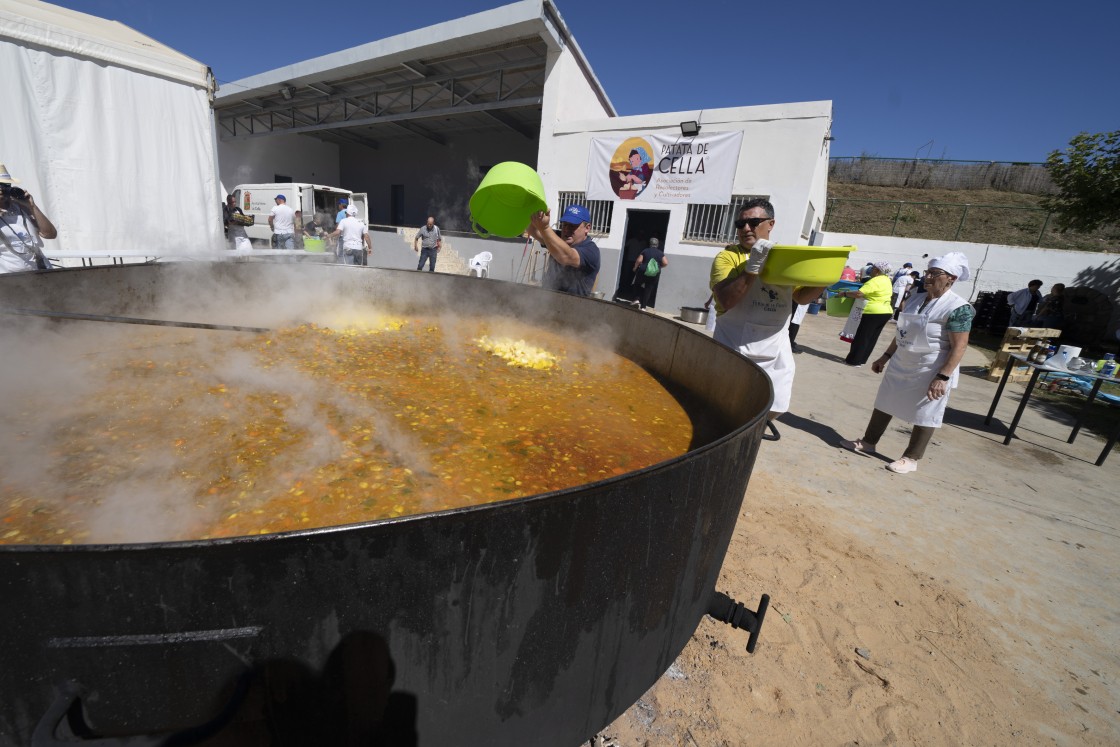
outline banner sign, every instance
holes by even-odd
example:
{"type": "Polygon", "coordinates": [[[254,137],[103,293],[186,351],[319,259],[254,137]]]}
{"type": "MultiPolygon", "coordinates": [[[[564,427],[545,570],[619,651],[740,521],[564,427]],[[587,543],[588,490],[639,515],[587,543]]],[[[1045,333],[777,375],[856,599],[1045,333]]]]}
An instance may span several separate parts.
{"type": "Polygon", "coordinates": [[[726,204],[730,202],[743,133],[736,131],[689,137],[655,134],[592,138],[589,152],[587,198],[593,200],[632,200],[636,202],[713,204],[726,204]]]}

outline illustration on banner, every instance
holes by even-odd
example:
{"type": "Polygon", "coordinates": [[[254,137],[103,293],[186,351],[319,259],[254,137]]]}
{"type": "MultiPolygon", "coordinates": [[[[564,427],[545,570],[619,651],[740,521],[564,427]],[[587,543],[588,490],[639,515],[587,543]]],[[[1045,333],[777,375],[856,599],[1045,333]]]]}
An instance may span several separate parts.
{"type": "Polygon", "coordinates": [[[639,137],[633,137],[625,140],[618,146],[611,160],[610,169],[610,181],[612,189],[620,199],[634,199],[649,185],[653,172],[651,153],[655,152],[649,142],[639,137]]]}

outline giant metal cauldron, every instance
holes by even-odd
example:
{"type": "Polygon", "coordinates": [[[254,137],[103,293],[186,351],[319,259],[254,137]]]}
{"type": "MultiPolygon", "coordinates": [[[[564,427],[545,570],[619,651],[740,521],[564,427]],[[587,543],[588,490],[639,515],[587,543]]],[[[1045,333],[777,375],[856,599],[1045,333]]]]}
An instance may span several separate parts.
{"type": "MultiPolygon", "coordinates": [[[[772,394],[767,379],[755,365],[684,326],[633,310],[507,283],[451,276],[307,264],[222,263],[108,267],[0,276],[0,306],[269,327],[278,321],[253,315],[269,299],[313,296],[324,306],[343,300],[376,301],[412,318],[429,318],[439,310],[510,316],[580,335],[611,330],[617,349],[687,394],[698,436],[688,454],[643,470],[568,490],[477,507],[325,529],[229,540],[101,546],[0,546],[0,742],[18,744],[158,734],[202,726],[221,732],[271,719],[272,743],[343,743],[343,736],[317,731],[346,717],[378,722],[366,730],[388,744],[576,745],[596,733],[636,701],[674,661],[707,611],[728,601],[713,589],[740,509],[772,394]],[[244,313],[228,312],[230,298],[244,313]]],[[[178,745],[204,741],[205,728],[177,736],[178,745]]],[[[28,323],[22,317],[4,316],[6,326],[28,323]]]]}

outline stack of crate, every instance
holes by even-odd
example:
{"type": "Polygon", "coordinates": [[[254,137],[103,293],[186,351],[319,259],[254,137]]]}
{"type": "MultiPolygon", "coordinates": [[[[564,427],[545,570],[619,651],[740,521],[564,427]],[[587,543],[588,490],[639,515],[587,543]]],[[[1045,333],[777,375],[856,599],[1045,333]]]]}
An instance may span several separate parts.
{"type": "Polygon", "coordinates": [[[1010,318],[1010,308],[1006,300],[1009,293],[1005,291],[990,291],[979,293],[973,305],[976,310],[976,315],[973,321],[973,330],[986,330],[992,334],[1003,334],[1007,328],[1010,318]]]}
{"type": "Polygon", "coordinates": [[[1014,364],[1015,368],[1009,376],[1009,381],[1027,381],[1032,373],[1030,367],[1010,358],[1010,354],[1017,353],[1024,355],[1028,354],[1034,345],[1044,340],[1048,340],[1050,344],[1056,345],[1058,338],[1061,334],[1060,330],[1048,328],[1026,328],[1008,327],[1004,335],[1000,349],[986,379],[993,381],[998,381],[1009,364],[1014,364]]]}

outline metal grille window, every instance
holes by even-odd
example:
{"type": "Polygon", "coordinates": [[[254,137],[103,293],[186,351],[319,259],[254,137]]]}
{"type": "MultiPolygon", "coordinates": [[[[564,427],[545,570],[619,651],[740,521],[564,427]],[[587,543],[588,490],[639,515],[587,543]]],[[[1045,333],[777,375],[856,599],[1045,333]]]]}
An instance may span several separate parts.
{"type": "Polygon", "coordinates": [[[588,208],[591,216],[591,222],[590,235],[607,236],[610,232],[614,202],[609,200],[586,200],[586,192],[559,192],[559,211],[554,217],[558,220],[568,206],[575,204],[582,205],[588,208]]]}
{"type": "Polygon", "coordinates": [[[683,238],[687,240],[725,244],[734,243],[735,238],[734,222],[743,204],[756,196],[750,195],[733,195],[730,203],[726,205],[700,204],[689,204],[683,238]]]}

